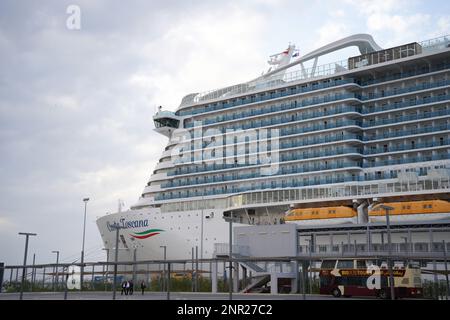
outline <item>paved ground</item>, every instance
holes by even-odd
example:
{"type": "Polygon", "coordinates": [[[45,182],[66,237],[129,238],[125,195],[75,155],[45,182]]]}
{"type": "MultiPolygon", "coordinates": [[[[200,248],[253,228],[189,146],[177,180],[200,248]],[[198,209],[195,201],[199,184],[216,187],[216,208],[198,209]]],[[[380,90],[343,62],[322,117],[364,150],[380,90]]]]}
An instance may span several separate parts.
{"type": "MultiPolygon", "coordinates": [[[[233,294],[233,300],[303,300],[303,294],[281,294],[277,295],[265,294],[233,294]]],[[[228,294],[221,293],[217,294],[205,293],[175,293],[170,293],[170,300],[228,300],[228,294]]],[[[69,292],[67,298],[70,300],[112,300],[112,292],[69,292]]],[[[116,299],[121,300],[167,300],[167,294],[160,292],[147,292],[143,295],[136,293],[131,296],[122,295],[118,291],[116,299]]],[[[24,293],[23,300],[64,300],[64,292],[38,292],[36,293],[24,293]]],[[[0,293],[0,300],[19,300],[19,293],[0,293]]],[[[316,295],[306,295],[306,300],[332,300],[336,298],[330,296],[316,295]]],[[[348,300],[348,298],[340,298],[340,300],[348,300]]]]}

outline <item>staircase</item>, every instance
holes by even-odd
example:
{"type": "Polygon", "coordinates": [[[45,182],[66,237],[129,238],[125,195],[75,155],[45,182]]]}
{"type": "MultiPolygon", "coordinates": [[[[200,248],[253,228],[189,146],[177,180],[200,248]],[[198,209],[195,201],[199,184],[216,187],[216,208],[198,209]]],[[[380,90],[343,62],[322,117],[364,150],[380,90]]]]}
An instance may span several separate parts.
{"type": "Polygon", "coordinates": [[[247,293],[251,290],[255,288],[260,287],[268,283],[271,279],[271,278],[270,274],[267,274],[263,275],[259,275],[254,277],[252,282],[246,287],[242,290],[241,289],[240,293],[247,293]]]}

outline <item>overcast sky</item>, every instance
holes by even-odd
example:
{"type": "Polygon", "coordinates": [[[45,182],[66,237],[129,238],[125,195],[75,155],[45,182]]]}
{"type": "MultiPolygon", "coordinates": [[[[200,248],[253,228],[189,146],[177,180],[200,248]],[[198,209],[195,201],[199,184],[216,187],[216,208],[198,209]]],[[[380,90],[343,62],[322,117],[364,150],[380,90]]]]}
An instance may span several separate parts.
{"type": "Polygon", "coordinates": [[[382,48],[450,34],[450,2],[409,0],[368,1],[362,0],[332,1],[243,0],[235,1],[61,1],[35,1],[1,0],[0,5],[0,260],[12,264],[22,263],[24,240],[17,232],[37,232],[38,236],[31,239],[29,260],[35,252],[38,264],[53,261],[52,250],[61,250],[61,260],[67,262],[75,260],[81,251],[82,229],[84,206],[81,198],[89,196],[86,236],[87,261],[103,259],[102,244],[95,222],[96,218],[117,209],[117,199],[123,199],[127,207],[136,202],[168,140],[153,131],[152,115],[157,104],[174,111],[184,95],[255,79],[266,67],[267,56],[285,49],[289,42],[296,44],[302,55],[324,44],[355,33],[371,33],[382,48]],[[81,10],[80,30],[67,29],[68,5],[78,5],[81,10]]]}

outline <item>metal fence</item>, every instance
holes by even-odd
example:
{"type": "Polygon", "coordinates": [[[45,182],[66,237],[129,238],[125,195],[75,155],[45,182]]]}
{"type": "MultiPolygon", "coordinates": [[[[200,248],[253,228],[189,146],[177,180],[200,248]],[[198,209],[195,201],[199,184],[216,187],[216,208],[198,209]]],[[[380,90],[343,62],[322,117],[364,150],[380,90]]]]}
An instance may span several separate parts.
{"type": "MultiPolygon", "coordinates": [[[[434,272],[433,286],[443,281],[443,266],[447,265],[446,250],[436,244],[423,253],[424,247],[411,246],[414,251],[408,252],[402,244],[393,244],[391,255],[387,251],[387,247],[374,245],[367,251],[358,243],[356,247],[348,244],[315,246],[313,250],[306,246],[298,246],[298,256],[288,257],[253,257],[241,255],[249,251],[245,246],[233,246],[233,256],[229,258],[228,243],[216,244],[217,258],[207,259],[133,261],[111,262],[84,262],[83,292],[103,293],[103,299],[116,298],[116,293],[120,300],[124,294],[121,286],[124,281],[132,281],[134,285],[134,294],[140,294],[141,289],[140,284],[145,283],[145,293],[159,293],[160,299],[170,299],[170,294],[176,292],[213,292],[213,278],[216,282],[216,292],[228,293],[243,290],[254,279],[262,274],[281,273],[293,275],[297,273],[298,293],[318,293],[317,279],[321,261],[336,259],[342,255],[347,259],[356,259],[370,255],[372,259],[385,259],[417,261],[424,265],[432,262],[435,269],[427,272],[434,272]],[[228,269],[229,263],[233,263],[233,269],[228,269]],[[113,272],[115,264],[118,268],[117,273],[113,272]],[[259,266],[259,271],[252,270],[259,266]],[[237,280],[231,284],[232,278],[237,280]],[[436,262],[440,267],[436,269],[436,262]]],[[[0,275],[3,270],[3,278],[1,282],[2,293],[0,298],[6,294],[14,295],[21,291],[27,293],[54,292],[50,299],[70,299],[76,295],[81,295],[80,290],[70,290],[67,285],[73,275],[68,269],[73,266],[81,267],[81,264],[52,264],[27,265],[28,266],[14,265],[0,266],[0,275]],[[22,272],[26,273],[22,283],[22,272]]],[[[447,248],[450,243],[446,243],[447,248]]]]}

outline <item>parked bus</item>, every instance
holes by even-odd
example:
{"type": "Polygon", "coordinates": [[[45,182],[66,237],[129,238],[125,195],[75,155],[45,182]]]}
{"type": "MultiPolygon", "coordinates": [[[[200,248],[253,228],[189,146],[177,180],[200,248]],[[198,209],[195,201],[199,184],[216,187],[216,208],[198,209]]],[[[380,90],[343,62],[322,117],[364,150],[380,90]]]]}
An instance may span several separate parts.
{"type": "MultiPolygon", "coordinates": [[[[385,299],[390,297],[389,274],[386,262],[361,259],[340,259],[338,260],[327,260],[322,262],[319,274],[320,282],[320,294],[333,295],[334,297],[367,296],[373,296],[385,299]]],[[[420,267],[409,265],[405,266],[394,266],[393,270],[394,282],[395,298],[421,298],[423,293],[420,267]]]]}

